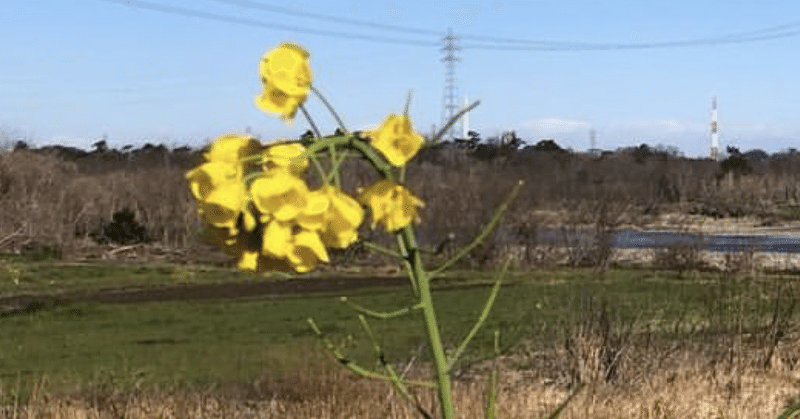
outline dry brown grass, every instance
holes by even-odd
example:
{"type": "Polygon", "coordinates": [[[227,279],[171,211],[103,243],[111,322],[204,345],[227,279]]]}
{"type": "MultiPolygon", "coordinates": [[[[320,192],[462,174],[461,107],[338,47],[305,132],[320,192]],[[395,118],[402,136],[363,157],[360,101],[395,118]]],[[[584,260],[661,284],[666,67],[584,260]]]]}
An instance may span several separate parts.
{"type": "MultiPolygon", "coordinates": [[[[36,388],[28,404],[5,406],[0,417],[69,419],[98,418],[318,418],[322,419],[381,418],[403,419],[420,417],[414,408],[393,393],[388,384],[357,378],[329,362],[324,366],[304,367],[292,376],[263,378],[252,383],[213,387],[205,390],[150,390],[125,393],[111,388],[68,393],[36,388]]],[[[567,419],[707,419],[750,419],[773,418],[798,397],[799,364],[782,356],[768,368],[746,367],[744,363],[709,362],[708,353],[695,349],[669,352],[670,362],[650,362],[646,368],[650,372],[633,383],[595,382],[586,384],[559,417],[567,419]],[[651,369],[658,363],[660,370],[651,369]]],[[[510,357],[484,363],[457,379],[454,386],[455,401],[459,419],[483,418],[486,389],[485,373],[496,365],[500,365],[499,417],[513,419],[543,417],[571,394],[570,386],[547,377],[555,372],[546,369],[524,370],[513,367],[514,361],[510,357]]],[[[421,403],[429,412],[435,412],[435,394],[431,391],[416,391],[421,403]]],[[[800,349],[800,345],[795,344],[782,350],[787,354],[800,349]]],[[[423,369],[412,369],[410,377],[421,378],[423,369]]],[[[564,355],[552,351],[546,356],[558,358],[564,355]]]]}

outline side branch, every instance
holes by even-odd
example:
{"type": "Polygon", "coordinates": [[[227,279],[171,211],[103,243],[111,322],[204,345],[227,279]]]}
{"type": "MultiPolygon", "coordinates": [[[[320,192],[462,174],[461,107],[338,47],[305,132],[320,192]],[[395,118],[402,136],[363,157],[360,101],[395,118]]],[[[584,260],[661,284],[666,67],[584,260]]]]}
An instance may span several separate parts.
{"type": "Polygon", "coordinates": [[[380,312],[371,310],[350,301],[349,301],[347,297],[341,297],[340,301],[359,313],[370,317],[384,320],[402,316],[410,313],[415,310],[418,310],[422,308],[421,304],[418,304],[391,312],[380,312]]]}
{"type": "MultiPolygon", "coordinates": [[[[352,372],[360,376],[367,378],[385,381],[392,381],[394,380],[390,377],[367,369],[360,366],[353,361],[346,357],[337,349],[334,346],[330,340],[325,337],[312,318],[308,318],[307,320],[315,333],[321,338],[336,360],[338,362],[352,372]]],[[[436,388],[437,384],[425,381],[407,380],[401,380],[402,383],[406,385],[413,385],[432,388],[436,388]]]]}
{"type": "Polygon", "coordinates": [[[465,256],[482,242],[497,226],[500,222],[503,216],[508,209],[509,204],[516,196],[523,185],[525,181],[519,180],[503,202],[498,208],[489,222],[485,225],[481,231],[468,245],[463,248],[455,255],[430,273],[431,276],[436,276],[454,264],[459,260],[465,256]]]}

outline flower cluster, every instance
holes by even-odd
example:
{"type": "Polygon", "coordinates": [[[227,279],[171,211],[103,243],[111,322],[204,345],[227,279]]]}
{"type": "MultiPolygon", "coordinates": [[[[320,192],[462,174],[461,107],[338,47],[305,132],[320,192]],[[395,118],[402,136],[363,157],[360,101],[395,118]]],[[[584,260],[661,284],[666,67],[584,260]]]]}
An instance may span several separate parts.
{"type": "Polygon", "coordinates": [[[216,140],[205,157],[206,162],[186,174],[189,188],[198,204],[198,211],[206,224],[206,237],[231,255],[237,256],[239,269],[256,271],[292,268],[299,273],[313,269],[320,262],[327,262],[329,258],[326,247],[346,248],[357,239],[357,229],[364,217],[364,211],[355,199],[330,185],[311,191],[302,177],[308,165],[304,147],[297,143],[285,143],[262,147],[256,139],[228,134],[216,140]]]}
{"type": "MultiPolygon", "coordinates": [[[[216,140],[204,156],[206,161],[186,174],[189,189],[197,203],[197,210],[205,224],[205,238],[238,260],[239,269],[253,271],[276,270],[306,272],[329,260],[328,248],[346,248],[358,240],[358,229],[365,216],[364,205],[372,212],[372,229],[381,223],[387,232],[394,232],[418,220],[417,211],[424,203],[403,186],[390,179],[384,179],[366,188],[361,188],[357,198],[352,197],[339,188],[326,183],[328,177],[322,172],[324,186],[311,191],[305,180],[310,159],[316,159],[316,154],[297,142],[274,143],[265,146],[250,136],[226,135],[216,140]]],[[[285,119],[292,119],[311,87],[311,73],[308,63],[308,53],[297,45],[285,43],[265,55],[261,62],[260,71],[265,91],[256,98],[256,105],[262,110],[277,114],[285,119]]],[[[383,155],[390,166],[401,167],[416,154],[424,140],[412,130],[408,116],[390,115],[378,130],[366,133],[369,144],[383,155]]],[[[354,135],[352,141],[366,141],[354,135]]],[[[330,151],[334,146],[316,148],[330,151]]]]}

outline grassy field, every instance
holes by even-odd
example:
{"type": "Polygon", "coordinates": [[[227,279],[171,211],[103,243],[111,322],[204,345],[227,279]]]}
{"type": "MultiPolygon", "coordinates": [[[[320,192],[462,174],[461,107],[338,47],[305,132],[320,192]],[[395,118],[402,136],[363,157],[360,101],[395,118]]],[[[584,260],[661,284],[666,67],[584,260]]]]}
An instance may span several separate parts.
{"type": "MultiPolygon", "coordinates": [[[[327,369],[333,364],[305,320],[313,316],[324,333],[364,366],[374,367],[371,342],[366,339],[352,310],[341,302],[337,295],[298,295],[218,300],[153,302],[134,304],[104,304],[87,301],[75,301],[3,317],[0,338],[0,380],[5,396],[19,397],[44,381],[49,388],[78,391],[110,385],[119,390],[149,388],[174,389],[206,388],[290,375],[299,370],[327,369]]],[[[796,297],[800,285],[794,277],[725,278],[716,273],[698,273],[683,279],[672,273],[647,270],[612,270],[599,279],[589,270],[565,268],[545,271],[511,273],[483,330],[476,336],[467,355],[467,363],[491,356],[492,330],[501,330],[501,345],[511,354],[523,346],[529,351],[559,349],[576,328],[605,319],[612,329],[656,341],[701,340],[731,333],[767,341],[770,323],[777,313],[783,322],[774,326],[787,330],[799,317],[787,302],[796,297]]],[[[4,259],[20,271],[19,284],[9,283],[7,277],[2,284],[3,295],[49,293],[58,290],[95,290],[112,287],[150,287],[168,284],[254,281],[281,281],[281,277],[259,278],[220,268],[99,264],[67,265],[52,262],[4,259]]],[[[454,348],[473,325],[489,292],[490,273],[454,272],[437,282],[434,296],[446,344],[454,348]]],[[[370,321],[391,362],[402,362],[419,352],[424,360],[423,340],[415,315],[386,321],[370,321]]],[[[378,310],[395,310],[411,304],[408,286],[348,293],[352,302],[378,310]]]]}

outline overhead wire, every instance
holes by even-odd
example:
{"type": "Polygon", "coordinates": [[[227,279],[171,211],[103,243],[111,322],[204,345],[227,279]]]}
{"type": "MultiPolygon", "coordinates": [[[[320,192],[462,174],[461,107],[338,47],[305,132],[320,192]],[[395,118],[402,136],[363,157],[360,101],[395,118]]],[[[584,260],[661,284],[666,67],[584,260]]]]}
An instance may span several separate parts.
{"type": "MultiPolygon", "coordinates": [[[[460,45],[461,49],[523,51],[589,51],[657,49],[750,43],[792,37],[800,35],[800,22],[793,22],[753,30],[730,33],[715,37],[671,41],[628,43],[602,43],[559,41],[495,37],[481,35],[457,34],[459,40],[473,41],[473,43],[464,43],[460,45]]],[[[442,39],[427,41],[395,38],[326,30],[267,22],[246,18],[230,16],[193,9],[164,5],[141,0],[104,0],[112,3],[173,14],[265,28],[287,30],[312,34],[377,42],[424,46],[440,46],[442,39]]],[[[340,24],[372,28],[378,30],[400,32],[425,36],[443,36],[442,32],[420,28],[376,23],[371,21],[362,20],[305,11],[248,0],[207,0],[214,2],[280,14],[305,17],[340,24]]]]}
{"type": "Polygon", "coordinates": [[[267,22],[248,18],[230,16],[193,9],[166,5],[140,0],[106,0],[104,1],[134,8],[147,9],[164,13],[180,15],[218,21],[223,22],[257,27],[309,33],[317,35],[353,39],[376,42],[412,45],[421,46],[439,46],[438,42],[431,41],[429,42],[405,39],[401,39],[318,29],[267,22]]]}
{"type": "Polygon", "coordinates": [[[504,50],[511,51],[593,51],[658,49],[737,44],[749,43],[800,36],[800,28],[799,30],[778,32],[769,34],[748,36],[728,36],[677,41],[633,43],[597,43],[551,44],[541,43],[533,45],[494,45],[475,43],[461,44],[462,49],[504,50]]]}
{"type": "Polygon", "coordinates": [[[247,0],[207,0],[214,2],[254,9],[276,13],[304,17],[319,20],[327,21],[339,24],[351,25],[361,27],[367,27],[375,29],[422,35],[444,36],[445,32],[426,29],[379,23],[372,21],[355,19],[343,17],[303,11],[286,7],[278,6],[247,0]]]}
{"type": "Polygon", "coordinates": [[[509,44],[519,44],[503,46],[480,44],[465,44],[463,48],[492,49],[523,49],[553,51],[562,51],[626,49],[646,49],[696,46],[752,42],[800,35],[800,21],[747,31],[730,33],[715,37],[702,38],[674,41],[630,43],[604,43],[572,42],[491,37],[483,36],[476,36],[467,34],[459,35],[459,39],[483,42],[489,42],[509,44]],[[792,28],[797,28],[797,31],[785,31],[792,28]],[[527,44],[528,48],[522,47],[527,44]]]}

